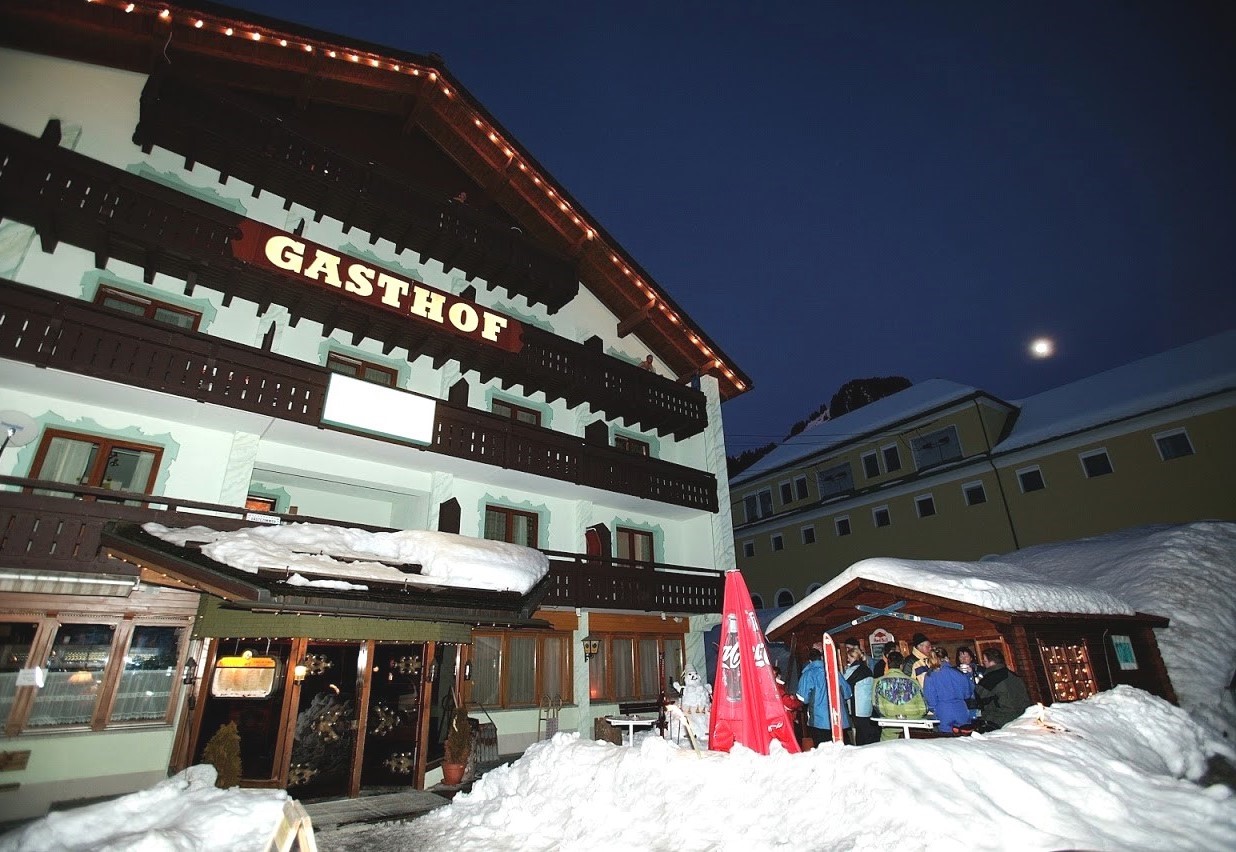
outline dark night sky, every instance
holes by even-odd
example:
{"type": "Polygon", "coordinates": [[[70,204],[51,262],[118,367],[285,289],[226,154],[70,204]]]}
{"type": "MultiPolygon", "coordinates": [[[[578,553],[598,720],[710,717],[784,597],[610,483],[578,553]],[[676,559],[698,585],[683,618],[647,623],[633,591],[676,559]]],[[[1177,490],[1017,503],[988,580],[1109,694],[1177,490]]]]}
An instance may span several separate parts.
{"type": "Polygon", "coordinates": [[[1087,2],[675,3],[497,3],[240,0],[241,8],[413,52],[440,54],[453,74],[755,381],[755,389],[723,407],[730,452],[771,442],[853,377],[900,374],[916,382],[935,377],[976,385],[1010,401],[1236,325],[1236,3],[1087,2]],[[1039,333],[1056,338],[1059,354],[1045,362],[1029,359],[1025,346],[1039,333]]]}

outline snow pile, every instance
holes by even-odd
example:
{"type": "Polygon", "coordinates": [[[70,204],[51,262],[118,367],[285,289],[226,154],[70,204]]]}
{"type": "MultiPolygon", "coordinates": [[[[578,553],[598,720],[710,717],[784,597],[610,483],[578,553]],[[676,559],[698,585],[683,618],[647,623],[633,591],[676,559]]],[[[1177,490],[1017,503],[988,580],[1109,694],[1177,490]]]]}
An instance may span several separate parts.
{"type": "Polygon", "coordinates": [[[957,739],[898,740],[857,748],[833,744],[793,756],[778,747],[766,758],[739,746],[732,753],[696,752],[648,735],[630,748],[560,734],[529,749],[520,761],[484,775],[472,792],[412,823],[342,829],[319,838],[325,852],[374,852],[385,849],[547,850],[551,849],[737,850],[1039,849],[1077,848],[1135,850],[1236,849],[1236,798],[1226,786],[1202,787],[1183,779],[1199,777],[1205,764],[1202,733],[1183,711],[1138,689],[1121,687],[1082,702],[1032,710],[1000,732],[957,739]]]}
{"type": "Polygon", "coordinates": [[[294,584],[338,588],[366,588],[352,581],[365,580],[414,586],[444,586],[527,593],[548,571],[548,557],[535,549],[513,544],[427,530],[375,532],[333,526],[301,523],[256,527],[227,532],[203,527],[169,528],[154,522],[143,525],[145,532],[179,546],[204,542],[200,550],[207,556],[230,567],[254,573],[263,568],[302,575],[294,584]],[[421,574],[408,574],[394,565],[422,565],[421,574]]]}
{"type": "Polygon", "coordinates": [[[115,800],[62,812],[56,812],[0,838],[0,852],[184,852],[202,849],[226,849],[232,852],[263,852],[281,818],[287,795],[283,790],[222,789],[215,788],[216,770],[212,765],[193,766],[151,788],[115,800]]]}

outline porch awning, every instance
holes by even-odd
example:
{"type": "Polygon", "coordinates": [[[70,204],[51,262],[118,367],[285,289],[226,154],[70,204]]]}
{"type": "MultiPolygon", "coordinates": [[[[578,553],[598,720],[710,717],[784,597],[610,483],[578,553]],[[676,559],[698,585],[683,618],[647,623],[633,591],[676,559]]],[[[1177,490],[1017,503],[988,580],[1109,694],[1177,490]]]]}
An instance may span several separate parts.
{"type": "Polygon", "coordinates": [[[253,636],[278,638],[295,637],[309,637],[321,640],[367,640],[411,642],[437,642],[471,644],[471,626],[466,624],[426,621],[383,619],[330,615],[311,615],[236,607],[210,596],[202,596],[193,630],[194,638],[213,637],[253,636]]]}

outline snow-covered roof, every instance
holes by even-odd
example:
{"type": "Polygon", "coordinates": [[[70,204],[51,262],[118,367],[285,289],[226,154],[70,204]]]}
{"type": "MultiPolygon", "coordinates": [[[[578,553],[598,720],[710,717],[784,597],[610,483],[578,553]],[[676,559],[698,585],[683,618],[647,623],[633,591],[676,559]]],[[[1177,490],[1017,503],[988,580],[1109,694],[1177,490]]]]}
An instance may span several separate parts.
{"type": "Polygon", "coordinates": [[[1144,358],[1013,403],[1021,409],[1011,434],[994,448],[996,452],[1006,452],[1088,428],[1226,390],[1236,389],[1236,329],[1171,350],[1144,358]]]}
{"type": "Polygon", "coordinates": [[[949,405],[979,393],[976,388],[942,379],[929,379],[833,419],[818,421],[784,442],[749,468],[734,477],[731,484],[738,485],[775,469],[792,464],[810,456],[820,454],[867,434],[889,427],[918,415],[949,405]]]}
{"type": "Polygon", "coordinates": [[[285,572],[291,585],[346,590],[368,589],[363,581],[411,586],[452,587],[527,594],[548,572],[548,558],[538,550],[514,544],[427,530],[379,532],[317,524],[299,523],[221,531],[207,527],[171,528],[149,522],[141,528],[152,536],[182,547],[199,542],[202,554],[227,566],[255,574],[262,568],[285,572]],[[396,567],[420,565],[418,574],[396,567]]]}

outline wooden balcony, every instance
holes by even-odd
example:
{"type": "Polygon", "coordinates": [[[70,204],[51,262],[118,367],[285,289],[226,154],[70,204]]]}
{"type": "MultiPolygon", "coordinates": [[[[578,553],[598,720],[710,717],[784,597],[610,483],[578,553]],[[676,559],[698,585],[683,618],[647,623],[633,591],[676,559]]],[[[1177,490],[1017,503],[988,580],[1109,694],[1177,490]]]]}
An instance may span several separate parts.
{"type": "Polygon", "coordinates": [[[58,146],[54,124],[42,140],[0,125],[0,216],[34,226],[46,252],[62,241],[92,252],[100,269],[112,258],[141,266],[149,283],[158,272],[186,281],[186,294],[200,284],[222,293],[225,307],[236,297],[255,303],[262,314],[274,303],[286,307],[294,327],[302,318],[320,323],[328,334],[337,329],[351,333],[354,344],[366,338],[381,342],[385,354],[404,347],[409,363],[428,356],[437,369],[450,360],[458,361],[462,371],[476,370],[485,382],[497,378],[506,387],[521,385],[527,393],[542,392],[549,402],[564,400],[573,408],[585,402],[608,418],[681,439],[700,433],[708,423],[703,393],[605,354],[599,347],[568,340],[526,324],[523,349],[515,354],[479,345],[430,324],[373,309],[326,290],[314,289],[234,259],[229,243],[238,235],[238,215],[58,146]]]}
{"type": "MultiPolygon", "coordinates": [[[[139,577],[137,566],[100,555],[101,539],[108,522],[159,523],[173,528],[202,524],[225,531],[254,525],[243,508],[161,496],[114,491],[0,475],[0,563],[10,569],[139,577]],[[32,489],[54,491],[56,495],[32,493],[32,489]]],[[[715,570],[587,556],[546,550],[550,563],[550,585],[541,605],[679,613],[720,612],[724,574],[715,570]]],[[[280,514],[281,521],[338,524],[328,519],[280,514]]],[[[382,532],[383,528],[347,522],[344,526],[382,532]]]]}
{"type": "MultiPolygon", "coordinates": [[[[0,357],[115,382],[327,429],[321,418],[330,373],[325,368],[221,339],[152,322],[0,279],[0,357]]],[[[696,469],[589,443],[579,438],[438,400],[430,451],[572,483],[712,512],[718,509],[715,476],[696,469]]]]}

